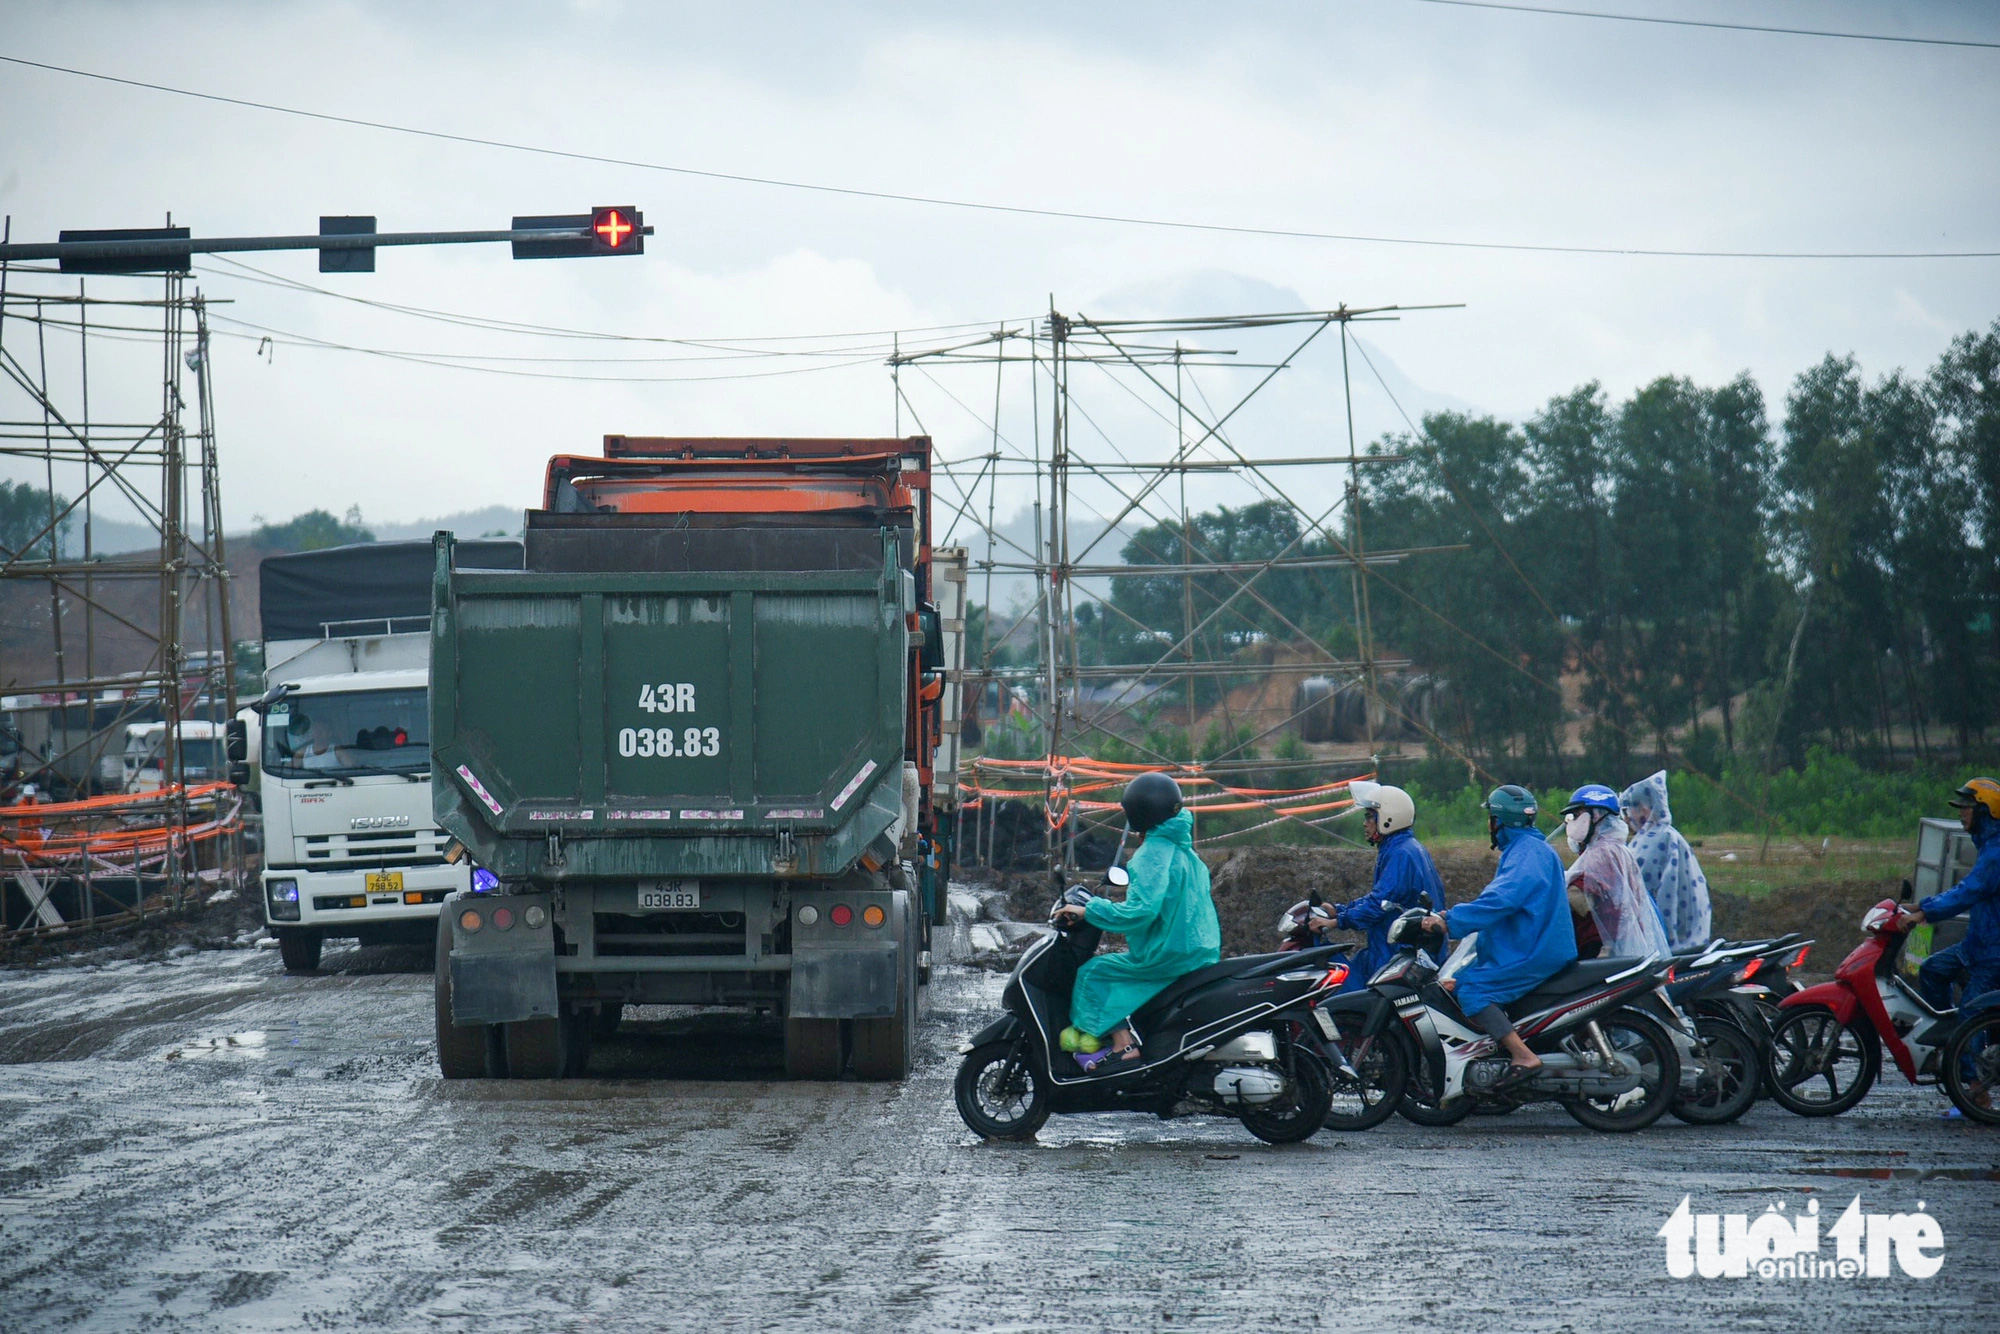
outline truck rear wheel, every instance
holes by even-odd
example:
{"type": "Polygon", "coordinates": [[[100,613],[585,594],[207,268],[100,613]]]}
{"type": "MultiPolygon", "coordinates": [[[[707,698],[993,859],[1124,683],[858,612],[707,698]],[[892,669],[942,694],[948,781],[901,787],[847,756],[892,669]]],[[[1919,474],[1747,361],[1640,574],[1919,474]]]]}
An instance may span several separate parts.
{"type": "Polygon", "coordinates": [[[488,1076],[488,1025],[456,1025],[452,1020],[450,984],[451,921],[442,914],[438,922],[435,959],[434,1000],[438,1057],[442,1076],[446,1079],[482,1078],[488,1076]]]}
{"type": "Polygon", "coordinates": [[[549,1018],[545,1020],[519,1020],[503,1025],[506,1043],[506,1073],[517,1080],[558,1080],[580,1071],[583,1063],[576,1059],[582,1036],[582,1025],[572,1018],[549,1018]]]}
{"type": "Polygon", "coordinates": [[[909,896],[899,893],[896,897],[905,910],[899,952],[902,969],[899,981],[896,1015],[886,1019],[857,1019],[853,1021],[852,1068],[857,1078],[868,1080],[900,1080],[908,1077],[914,1063],[915,1020],[918,1001],[918,954],[915,948],[917,931],[911,928],[909,896]]]}
{"type": "Polygon", "coordinates": [[[806,1080],[834,1080],[840,1076],[842,1064],[840,1021],[836,1019],[787,1019],[785,1026],[785,1068],[788,1078],[806,1080]]]}
{"type": "Polygon", "coordinates": [[[307,928],[278,928],[276,932],[279,943],[281,959],[286,972],[295,974],[312,973],[318,969],[322,953],[323,938],[319,930],[307,928]]]}

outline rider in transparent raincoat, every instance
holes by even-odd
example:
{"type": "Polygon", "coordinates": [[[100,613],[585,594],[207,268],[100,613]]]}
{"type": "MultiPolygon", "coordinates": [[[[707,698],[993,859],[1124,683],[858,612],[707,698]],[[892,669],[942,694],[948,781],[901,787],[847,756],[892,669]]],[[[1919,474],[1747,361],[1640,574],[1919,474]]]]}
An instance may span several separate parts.
{"type": "Polygon", "coordinates": [[[1667,773],[1663,770],[1627,788],[1620,796],[1623,813],[1634,832],[1630,846],[1645,883],[1659,911],[1673,949],[1684,950],[1703,946],[1710,940],[1711,916],[1708,883],[1688,842],[1672,824],[1667,787],[1667,773]]]}
{"type": "Polygon", "coordinates": [[[1669,954],[1669,939],[1660,915],[1647,892],[1639,865],[1627,844],[1628,829],[1621,815],[1618,796],[1608,786],[1593,784],[1577,789],[1563,811],[1567,841],[1578,859],[1569,867],[1565,881],[1573,895],[1580,894],[1586,902],[1606,957],[1643,957],[1669,954]]]}

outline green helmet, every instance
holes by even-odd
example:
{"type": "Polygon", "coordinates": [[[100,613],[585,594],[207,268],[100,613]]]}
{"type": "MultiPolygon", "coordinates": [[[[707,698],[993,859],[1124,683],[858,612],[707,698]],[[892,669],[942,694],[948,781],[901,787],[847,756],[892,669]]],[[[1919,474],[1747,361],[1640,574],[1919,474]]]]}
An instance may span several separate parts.
{"type": "Polygon", "coordinates": [[[1507,784],[1494,789],[1484,803],[1489,815],[1489,830],[1496,834],[1499,829],[1505,827],[1533,828],[1538,814],[1538,801],[1531,791],[1518,785],[1507,784]]]}

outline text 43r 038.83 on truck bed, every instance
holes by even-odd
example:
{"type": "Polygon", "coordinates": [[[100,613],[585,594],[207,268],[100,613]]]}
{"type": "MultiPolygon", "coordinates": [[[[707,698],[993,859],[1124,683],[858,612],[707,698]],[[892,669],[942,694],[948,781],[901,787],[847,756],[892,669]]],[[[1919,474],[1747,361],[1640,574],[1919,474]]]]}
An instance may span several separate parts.
{"type": "Polygon", "coordinates": [[[619,754],[625,758],[640,757],[663,758],[714,756],[720,754],[721,744],[719,729],[714,727],[677,729],[669,727],[656,728],[624,728],[619,731],[617,741],[619,754]]]}

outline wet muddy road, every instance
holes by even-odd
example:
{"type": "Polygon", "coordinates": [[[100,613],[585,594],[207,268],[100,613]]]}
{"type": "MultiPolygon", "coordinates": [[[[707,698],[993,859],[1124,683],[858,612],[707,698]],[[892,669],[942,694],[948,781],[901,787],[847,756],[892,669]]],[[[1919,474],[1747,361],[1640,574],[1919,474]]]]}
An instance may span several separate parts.
{"type": "Polygon", "coordinates": [[[1806,1123],[1764,1103],[1737,1126],[1705,1131],[1670,1121],[1634,1136],[1596,1136],[1551,1107],[1430,1132],[1404,1123],[1273,1150],[1229,1123],[1058,1117],[1033,1145],[977,1143],[950,1104],[956,1043],[982,1023],[999,989],[992,975],[947,967],[932,988],[919,1074],[903,1086],[780,1083],[776,1032],[728,1017],[640,1021],[595,1053],[590,1079],[558,1084],[443,1083],[433,1076],[427,960],[403,952],[330,950],[321,977],[285,978],[272,953],[254,950],[0,975],[0,1329],[1064,1329],[1284,1328],[1603,1329],[1990,1328],[2000,1287],[2000,1132],[1938,1119],[1939,1095],[1887,1084],[1846,1118],[1806,1123]],[[1943,1227],[1945,1264],[1937,1278],[1792,1281],[1670,1279],[1656,1232],[1685,1194],[1696,1212],[1761,1214],[1774,1200],[1838,1211],[1858,1192],[1870,1214],[1926,1209],[1943,1227]]]}

